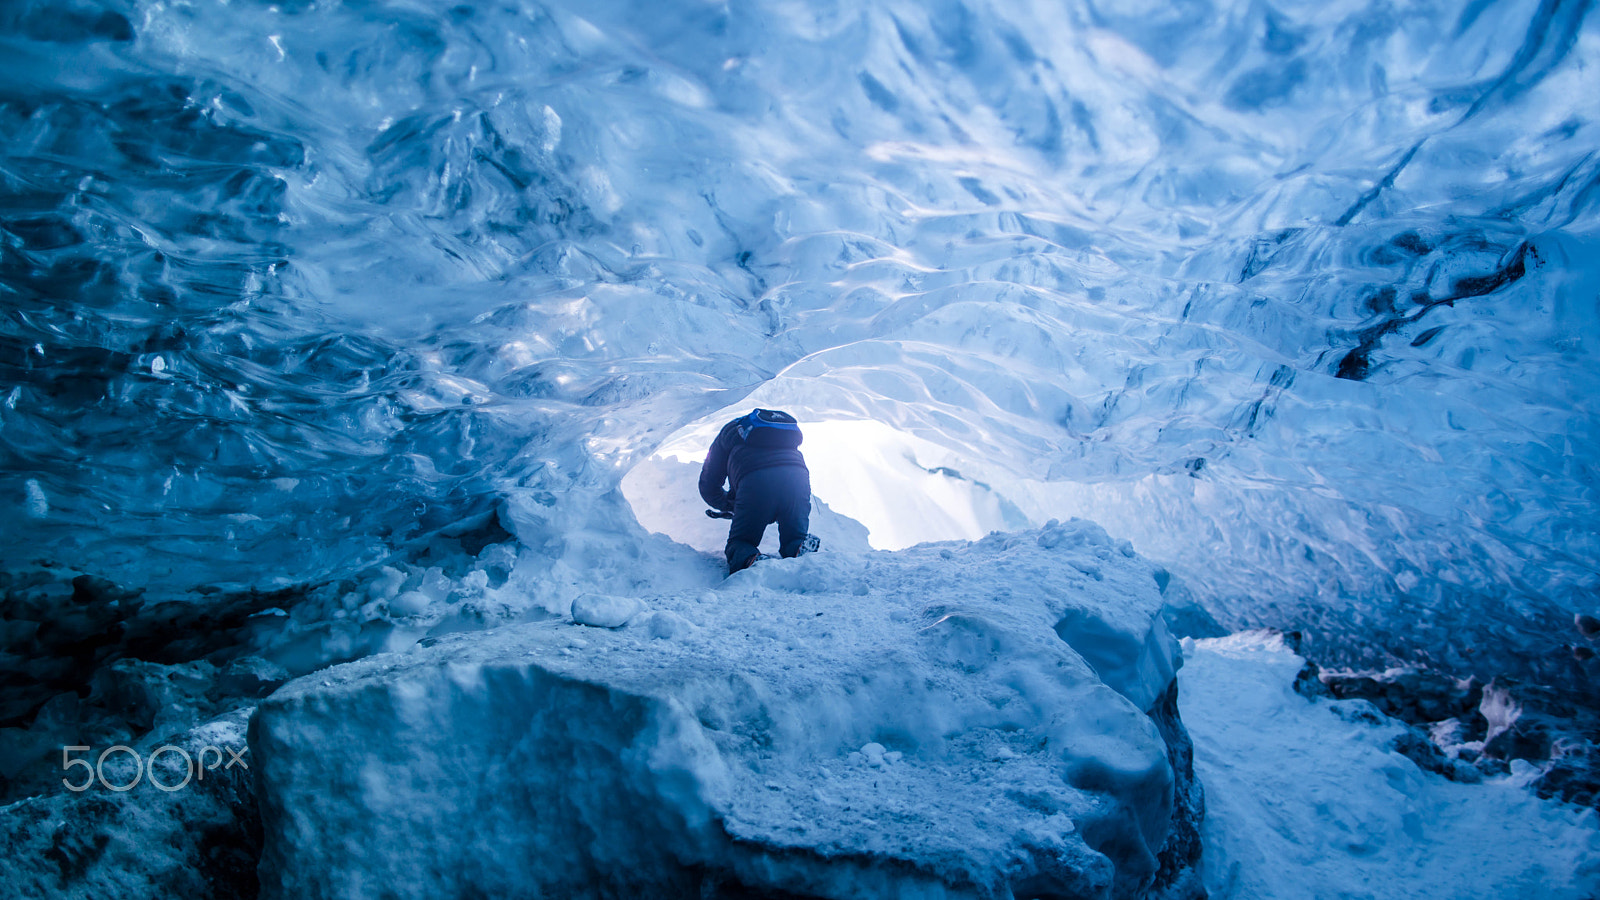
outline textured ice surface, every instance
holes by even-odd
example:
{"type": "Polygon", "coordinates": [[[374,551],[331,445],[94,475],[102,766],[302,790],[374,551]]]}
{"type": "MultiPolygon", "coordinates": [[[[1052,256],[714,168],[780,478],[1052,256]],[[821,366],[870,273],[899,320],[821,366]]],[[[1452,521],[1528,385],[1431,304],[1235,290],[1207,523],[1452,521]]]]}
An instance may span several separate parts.
{"type": "Polygon", "coordinates": [[[586,627],[570,619],[444,637],[406,653],[377,655],[300,678],[266,700],[251,724],[266,836],[261,882],[268,897],[609,896],[740,896],[739,887],[811,897],[1140,897],[1155,882],[1174,893],[1195,859],[1199,804],[1188,771],[1188,741],[1171,705],[1178,646],[1163,630],[1152,567],[1091,523],[1074,521],[1031,532],[884,554],[822,553],[760,563],[713,589],[578,600],[573,610],[643,605],[622,628],[586,627]]]}
{"type": "MultiPolygon", "coordinates": [[[[584,596],[675,596],[715,578],[716,561],[646,531],[692,540],[654,453],[757,402],[858,429],[808,443],[829,506],[874,505],[885,546],[1085,516],[1158,561],[1226,624],[1302,628],[1316,657],[1358,663],[1401,660],[1591,691],[1597,663],[1573,655],[1572,613],[1595,611],[1596,511],[1597,33],[1590,4],[1563,0],[1319,3],[883,0],[864,2],[373,4],[43,0],[0,4],[0,698],[9,749],[55,728],[40,706],[82,693],[118,657],[170,666],[252,652],[297,672],[451,631],[571,609],[584,596]],[[867,442],[854,418],[894,432],[867,442]]],[[[638,619],[661,646],[692,638],[692,615],[638,619]]],[[[860,529],[834,518],[828,547],[859,546],[860,529]]]]}
{"type": "MultiPolygon", "coordinates": [[[[1596,183],[1596,28],[1587,4],[1556,1],[1263,3],[937,2],[674,4],[269,4],[109,1],[8,4],[0,22],[0,517],[4,566],[93,573],[170,598],[197,584],[239,589],[328,584],[387,561],[425,556],[442,530],[516,504],[585,510],[678,429],[760,399],[812,418],[869,418],[952,452],[967,483],[984,483],[1033,523],[1072,513],[1095,519],[1177,573],[1228,623],[1306,628],[1322,655],[1369,661],[1394,655],[1487,675],[1509,670],[1548,683],[1589,684],[1565,645],[1596,584],[1596,183]]],[[[625,506],[583,528],[634,542],[625,506]]]]}
{"type": "Polygon", "coordinates": [[[1367,701],[1310,701],[1291,687],[1304,663],[1273,634],[1245,633],[1215,640],[1184,641],[1185,668],[1180,675],[1183,717],[1194,739],[1196,770],[1206,787],[1205,883],[1213,898],[1328,900],[1351,897],[1397,900],[1416,898],[1508,897],[1591,898],[1600,890],[1600,840],[1593,811],[1542,803],[1520,788],[1532,767],[1477,785],[1460,784],[1421,770],[1392,746],[1404,727],[1377,714],[1367,701]]]}
{"type": "MultiPolygon", "coordinates": [[[[0,805],[0,873],[8,897],[119,898],[154,900],[176,897],[254,897],[258,892],[255,868],[260,855],[261,835],[245,738],[249,709],[238,710],[179,734],[172,734],[100,757],[106,746],[74,750],[73,759],[99,764],[93,773],[76,765],[66,772],[66,780],[85,791],[76,794],[60,790],[0,805]],[[109,790],[107,784],[129,789],[109,790]]],[[[56,777],[62,778],[58,745],[56,777]]]]}

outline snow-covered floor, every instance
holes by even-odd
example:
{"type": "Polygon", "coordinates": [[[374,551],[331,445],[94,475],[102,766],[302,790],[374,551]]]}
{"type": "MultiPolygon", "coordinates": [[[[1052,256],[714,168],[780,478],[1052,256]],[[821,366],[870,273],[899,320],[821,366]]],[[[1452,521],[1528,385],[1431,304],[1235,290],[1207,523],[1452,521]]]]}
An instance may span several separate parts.
{"type": "Polygon", "coordinates": [[[488,632],[461,632],[319,671],[276,692],[257,710],[251,737],[265,836],[261,870],[263,897],[354,896],[368,884],[395,898],[528,895],[572,898],[696,896],[702,872],[730,875],[756,894],[851,898],[1094,896],[1126,895],[1158,878],[1158,852],[1172,829],[1194,825],[1187,778],[1174,779],[1161,721],[1179,647],[1160,624],[1161,597],[1149,563],[1089,521],[1071,520],[1028,531],[886,552],[831,551],[763,562],[725,579],[711,556],[660,542],[638,566],[660,583],[711,575],[708,587],[583,593],[556,617],[488,632]],[[450,835],[449,840],[414,845],[414,833],[450,835]]]}
{"type": "Polygon", "coordinates": [[[1195,769],[1206,790],[1204,879],[1214,898],[1321,900],[1356,898],[1391,900],[1486,898],[1588,898],[1600,896],[1600,838],[1595,811],[1538,800],[1523,786],[1531,772],[1514,766],[1512,776],[1476,785],[1459,784],[1425,771],[1387,746],[1401,727],[1363,714],[1372,708],[1363,701],[1312,701],[1293,691],[1291,683],[1304,662],[1271,633],[1243,633],[1217,639],[1184,641],[1185,667],[1180,673],[1181,713],[1195,745],[1195,769]]]}

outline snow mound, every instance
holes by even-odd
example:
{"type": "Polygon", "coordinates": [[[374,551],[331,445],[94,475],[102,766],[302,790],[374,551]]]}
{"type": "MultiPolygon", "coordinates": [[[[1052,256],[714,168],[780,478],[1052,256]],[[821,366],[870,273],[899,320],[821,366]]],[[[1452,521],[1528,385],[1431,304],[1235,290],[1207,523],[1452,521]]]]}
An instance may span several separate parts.
{"type": "Polygon", "coordinates": [[[758,563],[717,588],[641,596],[642,611],[620,628],[589,627],[566,620],[444,636],[407,652],[369,657],[294,681],[264,702],[251,727],[267,841],[260,870],[265,897],[608,896],[729,896],[781,892],[811,897],[1120,897],[1181,895],[1193,880],[1199,812],[1186,735],[1174,712],[1178,644],[1165,633],[1152,567],[1091,523],[1074,520],[1033,531],[885,553],[823,553],[758,563]]]}

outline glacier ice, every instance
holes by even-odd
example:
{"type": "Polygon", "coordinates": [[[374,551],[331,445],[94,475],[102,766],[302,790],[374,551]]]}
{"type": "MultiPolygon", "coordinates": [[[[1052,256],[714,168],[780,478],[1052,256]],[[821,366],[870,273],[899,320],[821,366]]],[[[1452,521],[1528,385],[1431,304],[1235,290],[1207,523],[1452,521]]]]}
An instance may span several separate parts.
{"type": "Polygon", "coordinates": [[[1229,626],[1299,627],[1348,664],[1410,660],[1486,677],[1504,672],[1582,689],[1590,675],[1569,657],[1570,621],[1595,590],[1594,357],[1593,27],[1582,3],[1351,3],[1328,9],[1206,2],[1169,6],[963,2],[637,9],[631,4],[420,5],[385,12],[324,4],[25,3],[5,14],[3,269],[6,361],[0,421],[6,569],[66,579],[81,572],[197,603],[195,591],[311,587],[417,553],[460,521],[490,521],[509,494],[604,493],[675,433],[755,400],[793,406],[810,419],[869,420],[938,447],[1022,528],[1067,513],[1094,518],[1170,568],[1229,626]]]}
{"type": "MultiPolygon", "coordinates": [[[[1176,620],[1210,631],[1265,626],[1300,632],[1302,651],[1326,667],[1423,669],[1592,705],[1598,661],[1581,616],[1596,614],[1596,443],[1596,27],[1589,3],[1558,0],[1290,3],[967,0],[712,4],[414,3],[20,0],[0,15],[0,743],[6,799],[53,779],[32,750],[104,728],[183,728],[217,701],[117,687],[194,670],[230,680],[229,703],[278,680],[456,631],[571,615],[576,600],[702,590],[705,535],[674,483],[700,431],[754,405],[787,407],[812,423],[829,547],[852,551],[1031,529],[1053,518],[1089,518],[1157,563],[1176,620]]],[[[693,621],[646,613],[634,627],[678,642],[693,621]]]]}

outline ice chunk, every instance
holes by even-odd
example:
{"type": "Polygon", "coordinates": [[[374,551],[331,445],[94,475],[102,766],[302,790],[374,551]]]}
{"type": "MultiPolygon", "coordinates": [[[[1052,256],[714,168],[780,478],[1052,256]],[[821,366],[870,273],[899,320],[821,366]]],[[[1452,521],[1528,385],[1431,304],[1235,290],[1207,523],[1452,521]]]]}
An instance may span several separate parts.
{"type": "Polygon", "coordinates": [[[430,597],[420,591],[407,591],[399,594],[389,601],[389,609],[395,616],[414,616],[423,613],[432,601],[430,597]]]}
{"type": "MultiPolygon", "coordinates": [[[[447,636],[409,653],[372,656],[289,684],[263,703],[253,730],[267,839],[261,872],[267,897],[344,896],[374,892],[397,897],[529,894],[570,897],[690,895],[732,885],[818,897],[932,895],[1131,896],[1178,879],[1194,859],[1198,805],[1186,768],[1187,740],[1170,707],[1176,647],[1160,626],[1158,592],[1148,563],[1121,555],[1092,524],[1071,523],[1071,541],[997,535],[950,555],[937,545],[891,554],[820,554],[770,562],[730,579],[709,598],[699,589],[649,597],[650,613],[627,628],[586,629],[550,622],[447,636]],[[1056,631],[1067,612],[1113,636],[1092,667],[1056,631]],[[1075,565],[1099,557],[1103,580],[1084,579],[1075,565]],[[1118,672],[1123,685],[1109,689],[1094,668],[1118,672]],[[1138,662],[1159,650],[1167,656],[1158,667],[1138,662]],[[1154,697],[1147,713],[1127,695],[1154,697]]],[[[596,594],[573,604],[579,621],[638,603],[596,594]]]]}
{"type": "Polygon", "coordinates": [[[270,692],[287,680],[290,674],[280,665],[256,656],[246,656],[231,661],[222,671],[216,683],[218,691],[223,694],[250,697],[258,697],[270,692]]]}
{"type": "Polygon", "coordinates": [[[616,628],[625,624],[642,610],[642,605],[634,598],[591,593],[580,596],[573,601],[572,610],[573,620],[578,624],[602,628],[616,628]]]}

